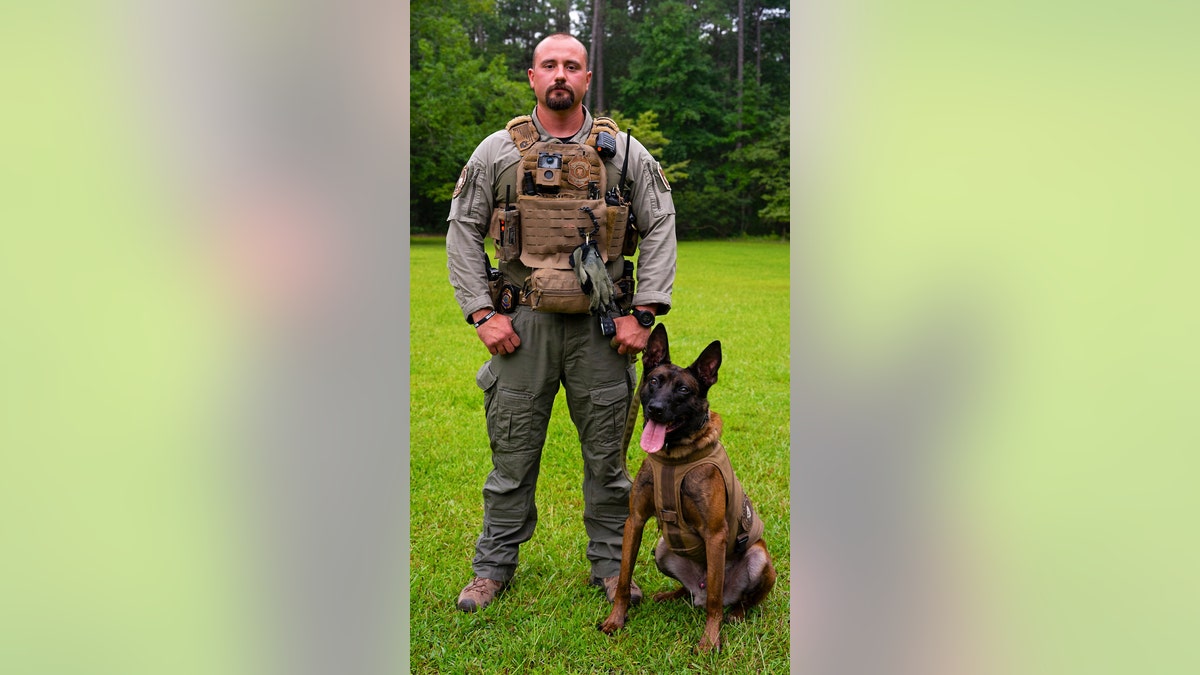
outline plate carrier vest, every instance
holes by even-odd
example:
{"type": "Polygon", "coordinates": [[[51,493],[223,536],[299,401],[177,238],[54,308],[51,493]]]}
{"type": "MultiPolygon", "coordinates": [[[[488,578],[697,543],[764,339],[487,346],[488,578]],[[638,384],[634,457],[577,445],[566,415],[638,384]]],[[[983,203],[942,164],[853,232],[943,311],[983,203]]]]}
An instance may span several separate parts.
{"type": "Polygon", "coordinates": [[[510,120],[505,128],[522,154],[517,166],[516,215],[511,204],[504,204],[493,211],[490,235],[497,241],[497,259],[502,262],[516,257],[530,269],[571,270],[570,255],[586,238],[596,240],[602,261],[608,263],[621,256],[625,240],[625,224],[629,214],[629,204],[622,195],[617,206],[605,202],[608,185],[607,171],[596,147],[601,132],[608,132],[616,143],[618,126],[611,118],[595,117],[586,143],[564,143],[541,141],[530,114],[510,120]],[[538,158],[543,152],[562,155],[557,192],[539,191],[534,178],[539,171],[538,158]],[[588,207],[599,224],[598,230],[590,216],[579,207],[588,207]]]}

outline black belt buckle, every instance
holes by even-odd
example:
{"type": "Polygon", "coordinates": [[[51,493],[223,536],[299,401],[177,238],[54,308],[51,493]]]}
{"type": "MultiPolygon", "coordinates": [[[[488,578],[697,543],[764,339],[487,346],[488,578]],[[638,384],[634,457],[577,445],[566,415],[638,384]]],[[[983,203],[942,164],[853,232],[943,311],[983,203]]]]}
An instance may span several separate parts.
{"type": "Polygon", "coordinates": [[[734,549],[734,552],[738,554],[744,553],[748,545],[748,541],[749,537],[748,533],[743,533],[737,536],[734,549]]]}

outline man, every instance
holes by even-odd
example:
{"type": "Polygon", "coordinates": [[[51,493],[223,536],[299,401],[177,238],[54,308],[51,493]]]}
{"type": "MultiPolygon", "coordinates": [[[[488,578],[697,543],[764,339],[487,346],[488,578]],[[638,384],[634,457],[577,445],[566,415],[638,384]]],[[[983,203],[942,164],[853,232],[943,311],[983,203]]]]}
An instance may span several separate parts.
{"type": "Polygon", "coordinates": [[[610,119],[594,118],[581,103],[591,81],[585,46],[569,34],[553,34],[537,44],[527,78],[538,100],[532,116],[517,118],[479,144],[460,176],[452,201],[447,239],[448,267],[457,302],[492,357],[477,373],[477,384],[484,390],[485,410],[494,467],[483,487],[484,521],[473,562],[475,577],[461,592],[456,606],[468,612],[483,608],[508,585],[517,567],[519,545],[531,539],[537,519],[535,495],[540,459],[553,402],[560,382],[565,386],[569,411],[579,434],[584,462],[584,525],[589,538],[590,584],[602,587],[611,602],[620,565],[622,532],[628,509],[629,480],[620,438],[636,377],[632,360],[646,345],[655,317],[669,311],[675,268],[675,222],[670,187],[657,162],[639,142],[618,131],[610,119]],[[617,304],[632,314],[589,305],[580,281],[569,281],[589,255],[603,255],[607,278],[593,279],[589,291],[616,285],[617,304]],[[626,233],[626,212],[633,214],[641,240],[635,293],[629,292],[625,256],[635,235],[626,233]],[[504,291],[498,295],[490,288],[485,238],[500,240],[497,256],[504,291]],[[583,305],[556,306],[552,287],[578,293],[583,305]],[[616,334],[604,335],[598,314],[608,314],[616,334]]]}

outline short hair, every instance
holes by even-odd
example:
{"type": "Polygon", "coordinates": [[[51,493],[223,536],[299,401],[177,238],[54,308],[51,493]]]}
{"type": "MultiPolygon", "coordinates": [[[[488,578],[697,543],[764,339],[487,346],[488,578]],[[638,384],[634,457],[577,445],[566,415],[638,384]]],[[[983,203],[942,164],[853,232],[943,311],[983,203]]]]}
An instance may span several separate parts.
{"type": "Polygon", "coordinates": [[[569,39],[575,41],[583,48],[584,54],[584,65],[586,69],[589,64],[589,57],[587,47],[577,37],[566,32],[557,32],[548,35],[541,39],[535,46],[533,52],[533,58],[536,63],[536,53],[543,43],[552,39],[569,39]]]}

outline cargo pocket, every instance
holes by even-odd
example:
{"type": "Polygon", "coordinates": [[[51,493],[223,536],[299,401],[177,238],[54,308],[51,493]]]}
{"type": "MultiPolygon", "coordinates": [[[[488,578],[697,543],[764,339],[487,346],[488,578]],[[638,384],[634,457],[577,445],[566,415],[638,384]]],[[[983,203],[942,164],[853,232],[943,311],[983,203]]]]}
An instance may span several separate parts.
{"type": "Polygon", "coordinates": [[[509,389],[497,384],[498,380],[489,361],[478,371],[476,379],[477,385],[484,391],[487,426],[492,448],[496,453],[508,453],[522,451],[529,451],[530,447],[541,447],[533,443],[534,395],[524,391],[509,389]]]}
{"type": "MultiPolygon", "coordinates": [[[[628,408],[629,387],[624,381],[593,388],[590,393],[594,418],[597,422],[599,430],[610,436],[612,445],[618,445],[624,431],[625,419],[628,408]]],[[[606,438],[604,445],[610,445],[606,438]]]]}

